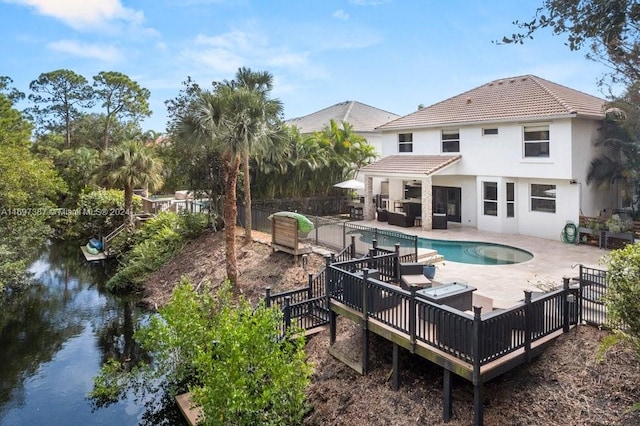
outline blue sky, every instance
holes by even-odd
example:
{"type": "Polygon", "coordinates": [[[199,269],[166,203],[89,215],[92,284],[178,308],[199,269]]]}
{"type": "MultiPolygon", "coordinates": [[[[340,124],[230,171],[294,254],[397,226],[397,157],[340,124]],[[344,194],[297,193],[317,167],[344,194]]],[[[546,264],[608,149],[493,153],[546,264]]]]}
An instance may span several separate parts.
{"type": "Polygon", "coordinates": [[[543,31],[524,45],[497,45],[491,42],[516,31],[511,21],[530,19],[543,0],[447,1],[417,0],[9,0],[0,0],[0,75],[11,76],[16,87],[28,94],[28,84],[42,73],[64,68],[80,73],[89,80],[100,71],[120,71],[151,91],[150,105],[154,115],[143,123],[143,130],[164,131],[166,122],[165,100],[175,97],[188,75],[207,88],[213,80],[232,79],[239,66],[272,72],[275,84],[273,95],[283,101],[286,119],[301,116],[346,100],[354,100],[401,115],[414,111],[420,103],[429,105],[498,78],[532,74],[603,98],[596,81],[606,70],[604,66],[584,58],[584,52],[571,52],[565,45],[565,38],[543,31]]]}

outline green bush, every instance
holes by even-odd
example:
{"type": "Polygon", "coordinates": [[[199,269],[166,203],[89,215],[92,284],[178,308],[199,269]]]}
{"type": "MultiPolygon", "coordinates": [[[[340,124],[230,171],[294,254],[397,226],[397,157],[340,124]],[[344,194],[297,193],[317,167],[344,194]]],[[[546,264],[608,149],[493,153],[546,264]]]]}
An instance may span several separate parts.
{"type": "MultiPolygon", "coordinates": [[[[126,216],[124,210],[124,193],[122,190],[110,189],[109,190],[101,189],[99,190],[81,194],[78,206],[75,225],[73,228],[76,234],[84,237],[97,236],[105,236],[118,227],[123,224],[126,216]]],[[[134,195],[133,200],[133,208],[134,212],[141,212],[142,204],[140,197],[134,195]]]]}
{"type": "Polygon", "coordinates": [[[622,335],[633,344],[640,355],[640,244],[630,244],[621,249],[611,251],[606,262],[608,267],[607,273],[608,285],[605,299],[609,318],[613,325],[621,324],[625,325],[622,335]]]}
{"type": "Polygon", "coordinates": [[[122,386],[136,384],[148,385],[160,377],[170,384],[172,394],[191,389],[195,402],[202,407],[207,425],[248,425],[267,424],[278,425],[301,424],[306,407],[305,391],[310,382],[311,369],[304,352],[304,337],[300,334],[294,339],[291,331],[284,340],[280,339],[281,312],[274,308],[266,308],[263,304],[255,309],[243,298],[234,303],[229,284],[212,296],[206,283],[201,292],[196,292],[188,280],[183,279],[174,291],[171,299],[165,307],[135,334],[135,338],[154,355],[153,363],[138,367],[127,373],[112,362],[106,364],[99,376],[94,379],[94,390],[90,397],[105,400],[112,400],[123,393],[122,386]]]}
{"type": "MultiPolygon", "coordinates": [[[[131,250],[124,254],[121,260],[121,265],[117,272],[107,283],[107,288],[113,292],[135,291],[142,285],[149,274],[159,268],[181,250],[186,240],[198,236],[206,229],[207,219],[206,214],[178,214],[170,212],[162,212],[155,217],[146,221],[142,228],[134,233],[129,240],[133,243],[131,250]]],[[[124,241],[121,245],[126,246],[130,241],[124,241]]]]}

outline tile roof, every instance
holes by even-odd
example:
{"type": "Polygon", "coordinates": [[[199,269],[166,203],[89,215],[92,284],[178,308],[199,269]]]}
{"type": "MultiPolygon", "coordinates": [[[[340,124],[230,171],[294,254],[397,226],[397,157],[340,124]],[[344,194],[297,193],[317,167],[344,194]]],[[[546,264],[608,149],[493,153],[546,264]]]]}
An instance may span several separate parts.
{"type": "Polygon", "coordinates": [[[463,157],[460,155],[417,155],[405,154],[403,155],[392,155],[385,157],[380,160],[366,166],[360,170],[365,174],[378,174],[391,175],[395,174],[410,175],[430,175],[443,168],[456,162],[463,157]]]}
{"type": "Polygon", "coordinates": [[[345,121],[352,125],[354,132],[375,132],[377,127],[401,116],[355,101],[345,101],[305,116],[289,119],[284,122],[290,126],[296,125],[301,133],[311,133],[317,131],[322,131],[325,127],[329,125],[331,118],[339,124],[345,121]]]}
{"type": "Polygon", "coordinates": [[[492,122],[572,116],[595,118],[604,118],[603,107],[606,101],[602,99],[549,81],[533,75],[522,75],[493,81],[448,99],[442,101],[380,126],[380,130],[432,127],[483,122],[492,122]]]}

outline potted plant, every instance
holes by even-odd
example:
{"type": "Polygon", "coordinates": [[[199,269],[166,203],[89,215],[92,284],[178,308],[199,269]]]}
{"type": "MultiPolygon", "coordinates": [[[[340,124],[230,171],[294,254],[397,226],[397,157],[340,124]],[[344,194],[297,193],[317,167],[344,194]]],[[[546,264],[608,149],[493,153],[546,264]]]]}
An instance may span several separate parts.
{"type": "Polygon", "coordinates": [[[430,263],[423,265],[423,273],[426,278],[431,280],[435,277],[436,269],[436,265],[430,263]]]}

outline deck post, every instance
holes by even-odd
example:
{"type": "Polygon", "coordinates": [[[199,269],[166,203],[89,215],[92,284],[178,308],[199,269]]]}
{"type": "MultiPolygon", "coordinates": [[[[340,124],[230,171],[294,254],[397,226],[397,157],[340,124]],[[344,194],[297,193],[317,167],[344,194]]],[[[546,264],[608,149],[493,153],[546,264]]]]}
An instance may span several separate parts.
{"type": "Polygon", "coordinates": [[[569,277],[563,277],[563,296],[562,300],[563,308],[563,332],[565,333],[569,332],[570,328],[570,323],[569,306],[570,308],[569,299],[569,277]]]}
{"type": "Polygon", "coordinates": [[[394,260],[395,264],[394,267],[395,281],[398,282],[400,281],[400,263],[399,259],[400,255],[400,244],[396,242],[394,246],[395,250],[395,255],[394,260]]]}
{"type": "Polygon", "coordinates": [[[394,342],[392,349],[392,387],[395,392],[399,389],[399,348],[398,344],[394,342]]]}
{"type": "Polygon", "coordinates": [[[579,266],[579,288],[578,295],[579,301],[578,320],[578,324],[581,324],[583,320],[583,311],[584,307],[583,302],[583,266],[581,263],[579,266]]]}
{"type": "Polygon", "coordinates": [[[269,287],[267,287],[265,291],[265,305],[267,308],[271,307],[271,288],[269,287]]]}
{"type": "Polygon", "coordinates": [[[482,340],[482,330],[481,307],[473,306],[474,317],[473,330],[473,374],[474,396],[474,425],[479,426],[483,426],[483,385],[480,373],[481,359],[481,352],[480,347],[482,340]]]}
{"type": "Polygon", "coordinates": [[[291,307],[290,309],[291,296],[285,296],[284,301],[284,307],[283,309],[284,313],[285,331],[290,328],[291,324],[291,307]]]}
{"type": "Polygon", "coordinates": [[[524,300],[525,304],[525,308],[524,312],[525,316],[524,327],[525,336],[524,348],[526,356],[526,361],[529,362],[531,361],[531,357],[530,353],[531,349],[531,340],[532,320],[531,316],[533,313],[531,307],[531,303],[532,292],[529,290],[525,290],[525,295],[524,300]]]}
{"type": "Polygon", "coordinates": [[[416,296],[417,286],[410,286],[411,297],[409,303],[409,336],[411,347],[411,353],[415,353],[416,335],[416,296]]]}
{"type": "Polygon", "coordinates": [[[351,235],[350,254],[350,259],[355,259],[356,257],[356,248],[355,235],[351,235]]]}
{"type": "Polygon", "coordinates": [[[330,332],[330,347],[334,344],[336,340],[336,314],[331,308],[330,299],[331,301],[331,283],[332,271],[330,266],[332,260],[330,256],[325,256],[325,293],[326,307],[328,311],[328,315],[330,332]]]}
{"type": "Polygon", "coordinates": [[[362,365],[363,375],[366,375],[368,371],[369,351],[368,326],[368,299],[367,284],[369,269],[365,268],[361,271],[363,272],[362,285],[362,355],[362,365]]]}
{"type": "Polygon", "coordinates": [[[443,420],[446,424],[450,421],[453,411],[452,390],[451,373],[449,369],[443,368],[443,420]]]}
{"type": "MultiPolygon", "coordinates": [[[[374,247],[375,248],[370,248],[368,254],[368,258],[370,259],[367,263],[367,267],[371,269],[373,269],[377,267],[377,265],[374,265],[374,263],[373,259],[375,258],[377,249],[374,247]]],[[[375,244],[375,239],[374,242],[375,244]]]]}

